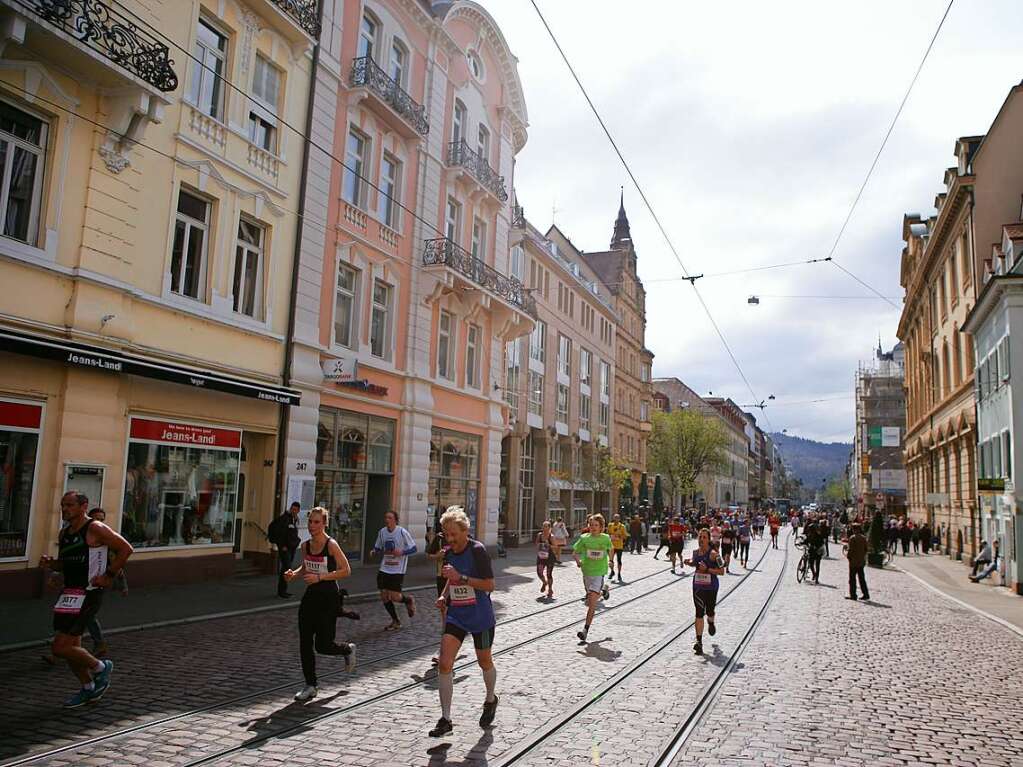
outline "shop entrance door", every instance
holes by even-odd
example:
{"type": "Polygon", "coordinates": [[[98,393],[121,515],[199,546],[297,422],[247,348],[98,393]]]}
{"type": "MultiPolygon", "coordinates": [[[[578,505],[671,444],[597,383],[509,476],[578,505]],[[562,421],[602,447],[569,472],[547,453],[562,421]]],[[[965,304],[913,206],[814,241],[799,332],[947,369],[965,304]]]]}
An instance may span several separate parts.
{"type": "MultiPolygon", "coordinates": [[[[364,528],[365,540],[363,551],[367,552],[372,549],[379,531],[384,525],[384,514],[391,509],[391,475],[368,475],[368,480],[364,528]]],[[[403,524],[408,520],[401,520],[399,524],[403,524]]],[[[415,538],[415,532],[410,530],[415,538]]],[[[364,561],[368,558],[363,556],[364,561]]]]}

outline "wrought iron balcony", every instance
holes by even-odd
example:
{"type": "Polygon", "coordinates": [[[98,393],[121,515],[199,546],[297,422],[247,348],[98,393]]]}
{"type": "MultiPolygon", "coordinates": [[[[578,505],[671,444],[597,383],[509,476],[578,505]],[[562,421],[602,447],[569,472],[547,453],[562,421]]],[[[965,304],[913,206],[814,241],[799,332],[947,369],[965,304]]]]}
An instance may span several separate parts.
{"type": "Polygon", "coordinates": [[[447,266],[480,287],[485,289],[522,310],[534,319],[537,317],[535,300],[518,279],[503,275],[447,238],[425,240],[423,259],[424,266],[439,265],[447,266]]]}
{"type": "Polygon", "coordinates": [[[279,7],[285,14],[289,16],[312,37],[318,39],[321,30],[318,15],[318,0],[270,0],[273,4],[279,7]]]}
{"type": "Polygon", "coordinates": [[[507,201],[508,197],[504,177],[499,175],[489,164],[486,159],[482,157],[463,140],[449,143],[448,154],[448,165],[465,168],[481,185],[493,194],[502,202],[507,201]]]}
{"type": "Polygon", "coordinates": [[[62,32],[84,44],[137,77],[164,92],[172,92],[178,87],[178,77],[173,68],[173,60],[169,58],[169,49],[156,38],[110,6],[100,0],[15,0],[23,7],[62,32]]]}
{"type": "Polygon", "coordinates": [[[350,85],[354,87],[365,87],[380,97],[406,121],[410,124],[419,135],[426,136],[429,131],[429,123],[423,106],[419,104],[392,78],[374,61],[367,56],[354,59],[350,85]]]}

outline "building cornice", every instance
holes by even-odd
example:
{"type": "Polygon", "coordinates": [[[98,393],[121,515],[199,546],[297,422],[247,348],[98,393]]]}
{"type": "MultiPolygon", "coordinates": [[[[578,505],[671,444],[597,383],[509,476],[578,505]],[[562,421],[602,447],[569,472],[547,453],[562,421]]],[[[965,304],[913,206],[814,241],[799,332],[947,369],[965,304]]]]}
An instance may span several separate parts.
{"type": "Polygon", "coordinates": [[[897,335],[900,339],[906,339],[908,332],[908,326],[927,299],[926,285],[933,279],[935,268],[945,248],[950,228],[957,220],[972,192],[976,176],[970,175],[956,176],[949,191],[948,198],[939,212],[934,224],[930,231],[923,253],[906,288],[905,302],[898,326],[897,335]]]}

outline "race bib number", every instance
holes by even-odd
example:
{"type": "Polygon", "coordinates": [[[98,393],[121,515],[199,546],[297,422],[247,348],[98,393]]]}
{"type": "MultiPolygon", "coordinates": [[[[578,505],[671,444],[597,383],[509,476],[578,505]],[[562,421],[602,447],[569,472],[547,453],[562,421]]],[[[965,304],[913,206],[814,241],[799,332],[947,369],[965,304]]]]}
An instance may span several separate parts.
{"type": "Polygon", "coordinates": [[[538,553],[538,557],[540,560],[544,560],[548,559],[550,553],[546,550],[539,550],[538,553]]]}
{"type": "Polygon", "coordinates": [[[62,591],[54,607],[54,612],[62,614],[76,615],[80,613],[85,600],[85,589],[72,588],[62,591]]]}
{"type": "Polygon", "coordinates": [[[605,550],[601,549],[587,549],[587,558],[593,560],[599,560],[605,558],[605,550]]]}
{"type": "Polygon", "coordinates": [[[712,584],[712,575],[709,573],[704,573],[696,572],[694,579],[695,584],[708,586],[712,584]]]}
{"type": "Polygon", "coordinates": [[[750,540],[750,536],[746,535],[744,535],[740,537],[740,541],[744,543],[748,543],[750,540]]]}
{"type": "Polygon", "coordinates": [[[451,598],[451,607],[459,607],[468,606],[476,604],[475,591],[470,585],[456,585],[452,584],[449,588],[449,594],[451,598]]]}
{"type": "Polygon", "coordinates": [[[384,564],[388,566],[398,567],[401,563],[401,556],[393,554],[386,554],[383,560],[384,564]]]}
{"type": "Polygon", "coordinates": [[[304,557],[304,569],[308,573],[322,576],[328,573],[328,564],[325,556],[310,556],[304,557]]]}

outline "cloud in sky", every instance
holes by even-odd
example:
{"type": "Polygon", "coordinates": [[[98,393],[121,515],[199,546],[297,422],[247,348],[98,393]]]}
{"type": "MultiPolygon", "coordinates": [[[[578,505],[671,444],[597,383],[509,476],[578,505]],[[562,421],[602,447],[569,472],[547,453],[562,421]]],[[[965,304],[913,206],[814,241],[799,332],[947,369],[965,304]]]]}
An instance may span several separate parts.
{"type": "MultiPolygon", "coordinates": [[[[703,3],[669,0],[537,0],[691,273],[713,273],[826,256],[946,5],[948,0],[870,1],[845,4],[784,0],[774,3],[703,3]]],[[[528,0],[481,0],[497,20],[518,59],[530,117],[529,139],[516,164],[515,187],[530,219],[542,229],[554,218],[577,246],[590,251],[607,248],[622,184],[648,300],[647,344],[655,354],[654,375],[680,377],[699,392],[730,396],[742,405],[753,401],[687,282],[654,281],[681,275],[680,267],[631,184],[528,0]]],[[[823,440],[850,440],[854,417],[852,394],[857,363],[870,358],[880,333],[886,350],[894,344],[899,312],[828,263],[702,279],[699,289],[759,399],[777,396],[759,422],[775,429],[823,440]],[[808,405],[785,404],[843,396],[849,399],[808,405]],[[841,301],[789,296],[842,296],[841,301]],[[759,307],[746,304],[752,294],[762,296],[759,307]]],[[[1023,16],[1013,0],[955,4],[835,256],[843,265],[900,305],[901,216],[910,210],[930,214],[957,137],[985,133],[1009,89],[1023,78],[1023,16]]]]}

